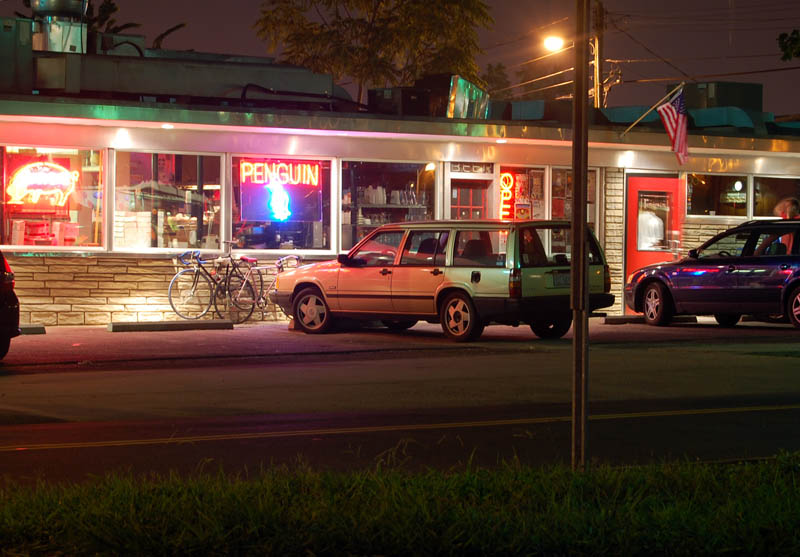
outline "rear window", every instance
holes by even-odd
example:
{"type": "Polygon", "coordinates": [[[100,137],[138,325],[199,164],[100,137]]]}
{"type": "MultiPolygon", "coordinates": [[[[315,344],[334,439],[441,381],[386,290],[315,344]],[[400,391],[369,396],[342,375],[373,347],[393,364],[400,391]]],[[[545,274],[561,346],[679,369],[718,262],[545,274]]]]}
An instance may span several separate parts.
{"type": "MultiPolygon", "coordinates": [[[[519,230],[519,254],[522,267],[551,266],[568,266],[571,262],[571,228],[565,225],[549,226],[544,225],[538,226],[534,225],[524,227],[519,230]]],[[[600,249],[594,237],[590,237],[588,256],[589,264],[602,264],[603,260],[600,249]]]]}
{"type": "Polygon", "coordinates": [[[508,232],[504,230],[463,230],[456,233],[454,245],[453,266],[504,267],[506,262],[506,252],[508,232]]]}

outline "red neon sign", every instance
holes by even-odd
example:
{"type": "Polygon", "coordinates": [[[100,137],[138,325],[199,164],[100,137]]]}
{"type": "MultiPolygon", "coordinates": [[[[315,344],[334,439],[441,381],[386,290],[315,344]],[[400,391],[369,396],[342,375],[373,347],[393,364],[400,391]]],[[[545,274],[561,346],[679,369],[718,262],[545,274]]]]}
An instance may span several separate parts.
{"type": "Polygon", "coordinates": [[[500,219],[509,219],[513,217],[514,193],[515,179],[513,173],[505,172],[500,174],[500,219]]]}
{"type": "Polygon", "coordinates": [[[240,183],[260,184],[307,185],[315,187],[319,186],[320,167],[318,163],[303,162],[253,161],[242,160],[239,165],[240,169],[240,183]]]}
{"type": "Polygon", "coordinates": [[[79,172],[69,170],[58,164],[43,162],[34,162],[21,167],[12,175],[7,192],[9,196],[8,204],[22,204],[26,202],[37,204],[42,197],[49,197],[53,206],[64,206],[75,188],[80,176],[79,172]]]}

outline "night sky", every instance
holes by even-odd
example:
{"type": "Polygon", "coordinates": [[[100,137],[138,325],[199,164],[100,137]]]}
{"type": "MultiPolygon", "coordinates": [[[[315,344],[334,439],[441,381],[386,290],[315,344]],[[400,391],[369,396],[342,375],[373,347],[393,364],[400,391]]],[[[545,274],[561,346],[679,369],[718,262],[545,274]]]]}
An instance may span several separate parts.
{"type": "MultiPolygon", "coordinates": [[[[795,92],[800,84],[800,69],[745,75],[718,75],[781,68],[800,68],[800,60],[782,62],[777,44],[778,33],[800,27],[800,3],[795,0],[674,0],[668,3],[649,0],[605,0],[609,22],[605,34],[605,59],[634,60],[665,58],[669,61],[619,63],[624,81],[669,77],[673,83],[683,80],[760,82],[764,85],[764,110],[780,114],[800,114],[800,103],[795,92]]],[[[259,0],[235,0],[224,2],[205,0],[119,0],[118,22],[138,22],[143,26],[130,32],[145,35],[148,47],[157,34],[178,23],[185,22],[189,25],[166,38],[163,48],[261,56],[269,55],[264,44],[255,35],[252,26],[258,15],[259,0]]],[[[489,0],[495,20],[494,30],[481,32],[481,44],[486,52],[478,60],[483,69],[489,62],[506,64],[512,83],[516,83],[514,66],[543,54],[540,45],[544,35],[556,29],[569,34],[574,28],[574,2],[567,0],[489,0]]],[[[611,89],[608,100],[609,106],[654,104],[666,91],[667,83],[645,84],[625,83],[611,89]]],[[[21,0],[0,0],[0,16],[11,16],[15,10],[23,11],[21,0]]]]}

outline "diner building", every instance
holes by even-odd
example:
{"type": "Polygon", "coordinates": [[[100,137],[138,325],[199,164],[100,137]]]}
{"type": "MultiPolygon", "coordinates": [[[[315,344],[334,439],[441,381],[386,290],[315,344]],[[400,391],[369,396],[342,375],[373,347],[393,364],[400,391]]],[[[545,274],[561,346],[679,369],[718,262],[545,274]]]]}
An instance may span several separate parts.
{"type": "MultiPolygon", "coordinates": [[[[571,170],[571,110],[569,101],[499,102],[456,76],[436,76],[413,87],[372,90],[368,106],[359,105],[328,76],[258,58],[147,49],[139,36],[87,36],[78,20],[70,23],[78,39],[56,44],[51,27],[65,18],[49,20],[0,19],[0,193],[0,246],[15,272],[23,324],[66,325],[177,319],[167,302],[167,287],[176,270],[175,257],[190,248],[220,254],[228,247],[266,263],[286,254],[300,254],[306,261],[336,257],[374,228],[388,222],[455,218],[570,219],[574,186],[588,188],[588,218],[610,262],[616,304],[609,312],[620,313],[625,274],[645,263],[674,259],[719,231],[746,220],[774,218],[773,207],[781,198],[800,195],[800,126],[762,112],[760,85],[723,83],[691,84],[685,89],[689,114],[689,160],[680,166],[655,111],[627,133],[621,133],[657,99],[642,99],[642,106],[591,110],[587,184],[575,185],[571,170]]],[[[268,307],[261,319],[282,318],[279,312],[268,307]]]]}

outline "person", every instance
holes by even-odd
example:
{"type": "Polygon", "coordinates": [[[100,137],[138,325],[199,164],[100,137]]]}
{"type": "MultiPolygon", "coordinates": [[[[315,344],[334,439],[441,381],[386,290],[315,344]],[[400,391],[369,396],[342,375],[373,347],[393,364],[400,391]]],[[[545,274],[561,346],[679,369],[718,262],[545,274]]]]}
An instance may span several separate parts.
{"type": "MultiPolygon", "coordinates": [[[[773,214],[781,219],[790,220],[800,219],[800,200],[794,197],[786,197],[777,202],[773,209],[773,214]]],[[[770,235],[762,241],[761,245],[755,250],[755,255],[763,255],[767,249],[778,237],[778,235],[770,235]]],[[[786,253],[791,255],[793,245],[794,233],[780,235],[780,242],[786,246],[786,253]]]]}

